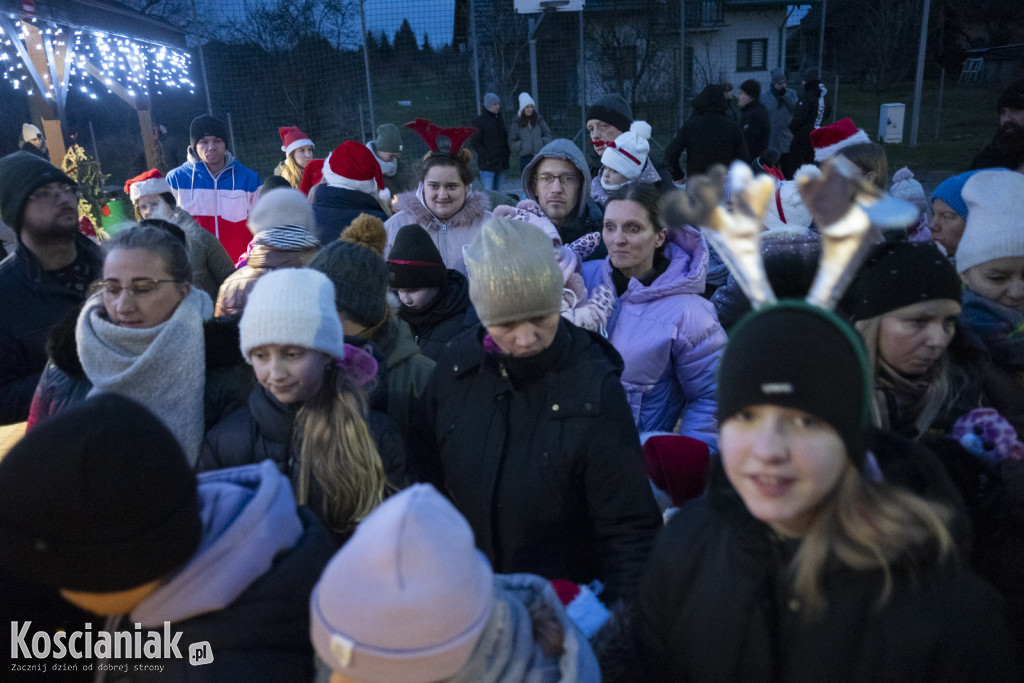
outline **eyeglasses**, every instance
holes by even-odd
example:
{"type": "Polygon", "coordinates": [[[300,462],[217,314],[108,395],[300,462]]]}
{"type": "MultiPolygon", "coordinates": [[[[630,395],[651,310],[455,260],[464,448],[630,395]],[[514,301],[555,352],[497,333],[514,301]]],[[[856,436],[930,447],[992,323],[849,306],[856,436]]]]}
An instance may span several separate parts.
{"type": "Polygon", "coordinates": [[[580,180],[576,174],[569,174],[557,175],[545,173],[536,175],[536,180],[543,185],[551,185],[557,180],[564,186],[574,186],[579,184],[580,180]]]}
{"type": "Polygon", "coordinates": [[[81,194],[76,185],[62,184],[57,186],[49,185],[35,190],[28,198],[29,201],[54,201],[59,199],[63,196],[71,196],[76,199],[80,198],[81,194]]]}
{"type": "Polygon", "coordinates": [[[105,298],[115,299],[121,295],[122,291],[125,291],[134,299],[154,292],[161,283],[176,283],[180,281],[169,279],[158,280],[154,279],[139,279],[132,281],[126,285],[122,285],[119,281],[113,280],[104,280],[96,282],[90,290],[90,294],[101,292],[105,298]]]}

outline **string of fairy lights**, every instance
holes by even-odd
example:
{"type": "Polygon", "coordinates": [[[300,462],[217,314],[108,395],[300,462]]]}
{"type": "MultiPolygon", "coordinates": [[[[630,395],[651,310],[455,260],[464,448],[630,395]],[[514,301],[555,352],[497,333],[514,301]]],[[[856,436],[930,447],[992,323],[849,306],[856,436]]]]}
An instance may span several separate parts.
{"type": "MultiPolygon", "coordinates": [[[[162,44],[139,40],[94,29],[82,28],[71,29],[32,18],[28,21],[40,31],[44,40],[35,45],[34,49],[43,50],[43,42],[48,39],[56,51],[67,46],[68,86],[93,99],[97,99],[97,92],[111,92],[111,87],[119,86],[131,96],[162,94],[164,89],[185,89],[194,94],[195,83],[189,78],[190,54],[162,44]],[[86,64],[91,64],[98,73],[90,73],[86,64]]],[[[28,50],[33,49],[27,42],[29,32],[16,14],[8,14],[8,25],[17,28],[17,35],[12,35],[0,24],[0,72],[13,89],[32,95],[35,85],[29,70],[20,57],[15,41],[19,41],[28,50]]],[[[39,74],[46,86],[45,98],[53,99],[54,92],[48,71],[44,70],[39,74]]]]}

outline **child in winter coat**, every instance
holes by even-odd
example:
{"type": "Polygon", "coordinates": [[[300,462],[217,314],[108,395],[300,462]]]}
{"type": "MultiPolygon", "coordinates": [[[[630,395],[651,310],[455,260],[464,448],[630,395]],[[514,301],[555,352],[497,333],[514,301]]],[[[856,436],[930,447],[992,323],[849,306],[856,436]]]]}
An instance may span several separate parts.
{"type": "MultiPolygon", "coordinates": [[[[197,675],[189,652],[194,646],[213,656],[202,667],[202,677],[218,681],[307,682],[313,676],[313,653],[308,640],[308,595],[334,549],[326,530],[309,510],[297,509],[288,481],[269,462],[195,475],[173,433],[143,405],[112,392],[90,398],[46,422],[24,437],[0,462],[0,563],[5,570],[60,593],[65,600],[95,615],[83,623],[64,623],[69,651],[88,669],[119,671],[118,681],[154,680],[139,664],[156,666],[161,680],[185,681],[197,675]],[[100,648],[103,640],[117,647],[100,648]]],[[[48,605],[41,604],[20,615],[34,647],[44,635],[59,645],[62,635],[40,629],[35,615],[46,616],[48,605]]],[[[57,646],[54,663],[68,663],[57,646]]]]}
{"type": "Polygon", "coordinates": [[[480,683],[504,681],[555,681],[582,683],[601,680],[596,661],[584,636],[568,618],[553,588],[545,579],[531,574],[497,575],[475,545],[471,527],[455,508],[430,485],[416,485],[389,499],[364,521],[351,539],[329,562],[310,598],[311,636],[320,661],[321,681],[329,671],[347,682],[402,681],[406,683],[480,683]]]}
{"type": "Polygon", "coordinates": [[[588,233],[567,246],[563,245],[557,229],[535,201],[526,199],[519,202],[515,208],[504,206],[495,208],[494,215],[528,223],[541,229],[552,239],[558,264],[563,274],[564,284],[561,311],[562,317],[585,329],[605,334],[605,326],[615,303],[615,298],[611,288],[603,284],[596,285],[588,294],[581,272],[583,260],[592,253],[600,242],[600,232],[588,233]]]}
{"type": "MultiPolygon", "coordinates": [[[[262,277],[253,289],[239,326],[241,350],[253,369],[259,384],[250,396],[248,407],[235,412],[211,431],[204,446],[200,471],[270,460],[291,480],[298,501],[318,514],[341,540],[382,500],[386,488],[385,467],[366,421],[369,417],[363,386],[376,375],[376,362],[365,352],[344,344],[341,324],[334,308],[334,287],[324,274],[310,269],[281,269],[262,277]]],[[[387,472],[393,475],[403,464],[390,457],[387,472]]]]}
{"type": "Polygon", "coordinates": [[[990,404],[1012,423],[1020,439],[1024,434],[1024,229],[1018,208],[1024,203],[1024,175],[995,170],[977,172],[964,185],[962,195],[968,209],[966,227],[956,252],[956,268],[968,289],[964,292],[962,322],[978,336],[992,358],[992,364],[984,379],[984,390],[990,404]]]}
{"type": "Polygon", "coordinates": [[[388,286],[397,293],[401,304],[399,315],[409,325],[416,341],[424,355],[436,361],[445,344],[460,333],[476,324],[476,317],[471,308],[466,277],[458,271],[446,268],[439,252],[426,230],[413,223],[400,229],[388,257],[388,286]]]}
{"type": "Polygon", "coordinates": [[[647,163],[650,148],[649,141],[652,130],[650,125],[644,121],[633,121],[629,130],[621,134],[612,142],[602,142],[604,149],[601,158],[602,165],[598,183],[591,184],[591,197],[603,208],[607,201],[609,192],[616,190],[631,182],[639,182],[643,171],[647,163]]]}

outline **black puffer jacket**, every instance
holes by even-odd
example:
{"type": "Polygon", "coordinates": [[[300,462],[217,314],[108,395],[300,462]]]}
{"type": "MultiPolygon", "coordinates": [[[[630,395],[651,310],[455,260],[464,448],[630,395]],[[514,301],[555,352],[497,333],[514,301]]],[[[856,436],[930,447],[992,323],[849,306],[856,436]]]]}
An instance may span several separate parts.
{"type": "Polygon", "coordinates": [[[484,328],[475,328],[456,338],[444,349],[423,398],[423,414],[410,446],[418,452],[419,479],[433,482],[445,491],[471,524],[478,545],[499,573],[525,572],[584,583],[598,578],[606,585],[605,601],[631,597],[636,591],[640,571],[661,521],[647,480],[637,434],[619,378],[623,361],[605,339],[562,320],[551,345],[535,357],[517,359],[484,351],[484,328]]]}
{"type": "Polygon", "coordinates": [[[457,271],[448,268],[447,273],[447,292],[438,295],[438,300],[425,312],[410,311],[403,305],[400,310],[400,315],[409,325],[415,340],[423,354],[436,362],[445,344],[469,328],[475,326],[479,321],[468,297],[468,282],[465,276],[457,271]]]}
{"type": "Polygon", "coordinates": [[[793,134],[793,139],[790,146],[790,153],[794,170],[800,165],[814,163],[814,150],[810,138],[810,132],[821,126],[825,125],[832,112],[830,103],[822,92],[820,80],[806,82],[803,89],[799,94],[800,98],[789,125],[789,129],[793,134]]]}
{"type": "Polygon", "coordinates": [[[726,114],[728,107],[721,85],[709,85],[693,101],[694,112],[677,133],[666,149],[665,161],[673,177],[679,179],[684,177],[679,161],[681,154],[686,150],[687,156],[685,177],[703,173],[716,163],[728,166],[734,159],[750,164],[751,156],[739,124],[726,114]]]}
{"type": "MultiPolygon", "coordinates": [[[[293,426],[300,406],[282,404],[261,386],[253,386],[248,401],[248,405],[232,413],[207,434],[197,467],[200,472],[272,460],[281,472],[289,478],[294,491],[298,491],[300,468],[299,454],[293,445],[293,426]]],[[[366,422],[380,455],[388,481],[396,490],[406,486],[404,442],[396,424],[386,415],[372,410],[366,422]]],[[[308,507],[319,514],[322,508],[322,493],[315,480],[311,480],[308,507]]]]}
{"type": "Polygon", "coordinates": [[[658,681],[1015,681],[1014,650],[1007,633],[1002,603],[991,587],[953,564],[923,568],[914,577],[904,565],[893,567],[894,592],[882,609],[874,609],[883,582],[879,572],[833,569],[824,581],[828,606],[821,618],[807,618],[790,592],[787,565],[796,549],[796,541],[781,541],[767,526],[753,518],[718,467],[710,495],[688,504],[673,518],[659,538],[642,582],[635,634],[640,675],[629,680],[658,681]]]}

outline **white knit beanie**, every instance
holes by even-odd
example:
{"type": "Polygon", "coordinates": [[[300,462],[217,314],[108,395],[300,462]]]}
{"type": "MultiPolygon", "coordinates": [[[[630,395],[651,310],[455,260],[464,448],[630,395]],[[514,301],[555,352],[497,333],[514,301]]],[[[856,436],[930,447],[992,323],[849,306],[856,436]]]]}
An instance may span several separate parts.
{"type": "Polygon", "coordinates": [[[650,149],[649,141],[652,131],[651,127],[647,122],[638,120],[632,123],[629,130],[619,135],[612,144],[606,146],[601,158],[602,165],[611,168],[631,180],[639,177],[646,163],[650,149]]]}
{"type": "Polygon", "coordinates": [[[956,252],[957,272],[962,273],[972,267],[998,258],[1024,256],[1024,216],[1019,209],[1024,203],[1024,175],[1002,170],[981,171],[973,175],[964,186],[961,195],[967,206],[968,212],[965,230],[956,252]]]}
{"type": "Polygon", "coordinates": [[[333,284],[323,273],[307,268],[274,270],[259,278],[249,295],[239,324],[240,344],[243,357],[249,362],[249,354],[255,348],[266,344],[295,345],[320,351],[336,359],[344,359],[344,333],[335,305],[335,292],[333,284]]]}
{"type": "Polygon", "coordinates": [[[312,207],[308,197],[298,190],[282,187],[261,194],[248,218],[247,225],[254,236],[265,230],[273,227],[293,226],[303,228],[311,232],[315,231],[315,218],[312,207]]]}
{"type": "Polygon", "coordinates": [[[354,534],[328,563],[310,597],[311,638],[318,656],[331,670],[356,681],[387,681],[391,683],[423,683],[445,680],[456,674],[468,661],[491,614],[494,598],[493,574],[488,561],[475,546],[472,530],[456,509],[430,485],[418,483],[387,499],[358,526],[354,534]]]}
{"type": "Polygon", "coordinates": [[[533,105],[536,109],[536,103],[529,93],[525,92],[521,92],[518,97],[518,110],[517,115],[521,117],[522,113],[526,106],[533,105]]]}
{"type": "Polygon", "coordinates": [[[22,138],[25,142],[29,142],[33,140],[37,137],[41,137],[42,133],[39,128],[32,124],[26,123],[22,125],[22,138]]]}

